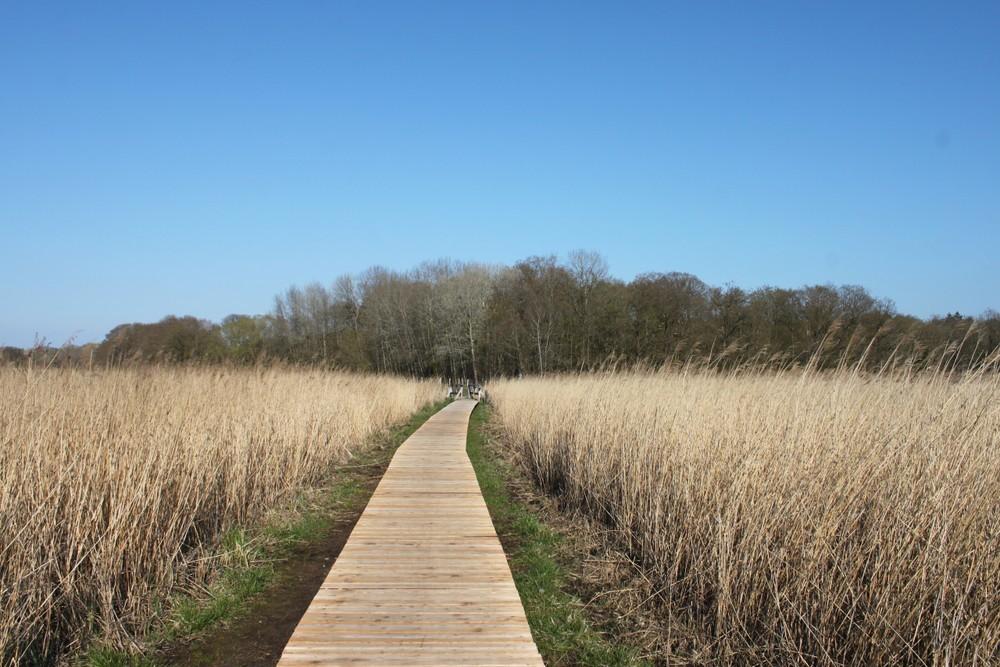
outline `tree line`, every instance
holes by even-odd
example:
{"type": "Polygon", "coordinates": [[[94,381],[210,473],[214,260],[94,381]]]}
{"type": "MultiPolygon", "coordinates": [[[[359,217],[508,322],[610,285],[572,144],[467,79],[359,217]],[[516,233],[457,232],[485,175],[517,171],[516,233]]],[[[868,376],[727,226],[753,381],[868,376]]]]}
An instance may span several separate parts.
{"type": "MultiPolygon", "coordinates": [[[[277,296],[270,312],[258,315],[233,314],[216,323],[192,317],[169,316],[157,323],[117,325],[100,344],[54,350],[40,345],[32,354],[68,363],[119,364],[142,362],[222,362],[256,364],[278,361],[409,375],[483,379],[496,375],[515,375],[592,369],[613,364],[705,363],[724,368],[747,364],[786,366],[812,364],[823,369],[846,363],[875,369],[890,365],[972,367],[1000,346],[1000,314],[990,310],[976,318],[954,313],[925,320],[898,313],[891,301],[876,298],[861,286],[812,285],[799,288],[712,286],[688,273],[645,273],[628,282],[611,277],[606,261],[598,253],[576,251],[563,262],[552,256],[528,258],[509,267],[447,261],[427,262],[405,273],[375,266],[357,276],[342,275],[331,283],[293,286],[277,296]]],[[[7,347],[1,351],[7,360],[25,360],[26,352],[7,347]]]]}

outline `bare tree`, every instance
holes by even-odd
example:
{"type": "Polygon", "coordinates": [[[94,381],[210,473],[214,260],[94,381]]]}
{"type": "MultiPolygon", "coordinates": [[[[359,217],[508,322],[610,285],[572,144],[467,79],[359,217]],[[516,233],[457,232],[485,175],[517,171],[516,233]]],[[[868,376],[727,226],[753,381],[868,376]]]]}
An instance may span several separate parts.
{"type": "Polygon", "coordinates": [[[469,354],[473,379],[478,385],[479,375],[476,353],[477,342],[485,321],[487,301],[492,289],[493,271],[486,266],[474,264],[466,264],[461,267],[460,271],[448,280],[447,285],[453,313],[457,316],[453,326],[460,327],[463,342],[469,354]]]}
{"type": "Polygon", "coordinates": [[[592,349],[595,336],[595,317],[593,300],[595,292],[601,284],[607,282],[609,277],[609,268],[605,259],[598,252],[579,250],[574,250],[569,255],[569,269],[575,281],[578,296],[575,304],[578,316],[578,321],[581,332],[581,363],[586,366],[591,365],[592,349]]]}

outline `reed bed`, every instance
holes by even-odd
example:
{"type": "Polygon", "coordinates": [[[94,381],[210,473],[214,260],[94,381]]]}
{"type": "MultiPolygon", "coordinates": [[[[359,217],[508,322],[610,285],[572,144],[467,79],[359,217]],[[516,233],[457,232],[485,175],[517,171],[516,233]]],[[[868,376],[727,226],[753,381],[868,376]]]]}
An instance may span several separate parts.
{"type": "Polygon", "coordinates": [[[34,370],[0,368],[0,662],[50,662],[94,633],[123,639],[150,619],[152,602],[185,582],[195,570],[204,574],[206,557],[229,526],[249,524],[302,489],[321,480],[379,433],[439,396],[440,384],[397,378],[299,370],[204,369],[34,370]]]}
{"type": "Polygon", "coordinates": [[[671,630],[659,659],[675,664],[918,665],[1000,665],[1000,381],[995,371],[955,378],[942,373],[905,377],[871,377],[848,372],[733,373],[641,371],[500,381],[489,384],[503,443],[531,476],[569,508],[584,512],[609,525],[619,544],[637,560],[658,591],[656,609],[671,630]]]}

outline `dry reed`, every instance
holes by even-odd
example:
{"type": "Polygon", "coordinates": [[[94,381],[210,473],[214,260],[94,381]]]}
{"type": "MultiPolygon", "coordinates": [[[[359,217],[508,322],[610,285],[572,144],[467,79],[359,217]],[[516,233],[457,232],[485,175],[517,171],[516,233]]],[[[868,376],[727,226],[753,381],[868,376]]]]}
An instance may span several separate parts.
{"type": "Polygon", "coordinates": [[[229,526],[249,523],[305,487],[322,479],[375,435],[437,397],[439,384],[395,378],[297,370],[180,369],[158,368],[93,372],[51,369],[42,372],[0,367],[0,661],[50,661],[95,632],[122,639],[149,620],[152,600],[178,587],[229,526]]]}
{"type": "Polygon", "coordinates": [[[620,543],[640,561],[659,589],[660,609],[671,629],[672,661],[706,664],[914,665],[983,665],[1000,663],[1000,378],[985,372],[956,379],[941,373],[906,378],[868,377],[844,371],[836,374],[743,372],[726,375],[703,372],[636,372],[500,381],[489,386],[503,438],[511,452],[541,486],[570,507],[588,512],[618,531],[620,543]]]}

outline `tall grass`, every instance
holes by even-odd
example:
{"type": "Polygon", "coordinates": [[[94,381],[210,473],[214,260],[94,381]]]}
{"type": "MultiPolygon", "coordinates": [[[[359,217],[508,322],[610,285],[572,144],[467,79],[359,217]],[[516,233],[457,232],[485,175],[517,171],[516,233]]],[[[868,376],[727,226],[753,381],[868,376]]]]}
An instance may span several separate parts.
{"type": "Polygon", "coordinates": [[[867,377],[845,371],[830,375],[807,372],[718,374],[674,372],[630,372],[503,381],[488,386],[504,437],[518,460],[544,488],[617,529],[622,546],[638,558],[659,589],[661,614],[669,616],[675,660],[716,664],[915,665],[1000,665],[1000,380],[996,374],[974,374],[958,379],[940,373],[907,378],[867,377]]]}
{"type": "Polygon", "coordinates": [[[123,638],[149,618],[152,603],[210,564],[205,558],[226,528],[251,521],[304,487],[323,478],[378,432],[401,420],[437,396],[438,384],[394,378],[293,370],[150,369],[91,372],[76,370],[29,371],[0,367],[0,661],[49,661],[93,632],[123,638]]]}

